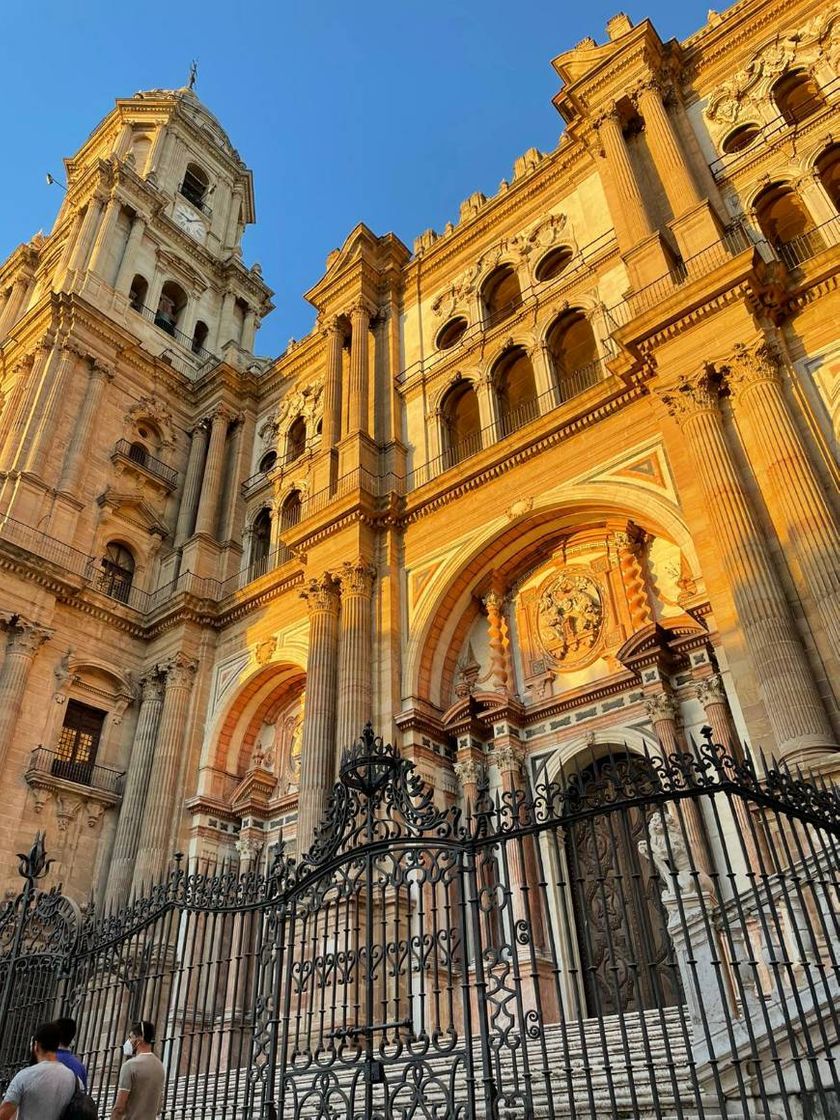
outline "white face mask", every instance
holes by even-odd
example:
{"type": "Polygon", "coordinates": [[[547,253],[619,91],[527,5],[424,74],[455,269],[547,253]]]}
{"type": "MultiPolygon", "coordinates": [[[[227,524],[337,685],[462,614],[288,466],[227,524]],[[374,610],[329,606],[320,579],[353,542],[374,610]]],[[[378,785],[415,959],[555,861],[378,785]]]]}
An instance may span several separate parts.
{"type": "Polygon", "coordinates": [[[122,1046],[122,1050],[124,1055],[129,1058],[134,1055],[134,1047],[129,1037],[124,1042],[122,1046]]]}

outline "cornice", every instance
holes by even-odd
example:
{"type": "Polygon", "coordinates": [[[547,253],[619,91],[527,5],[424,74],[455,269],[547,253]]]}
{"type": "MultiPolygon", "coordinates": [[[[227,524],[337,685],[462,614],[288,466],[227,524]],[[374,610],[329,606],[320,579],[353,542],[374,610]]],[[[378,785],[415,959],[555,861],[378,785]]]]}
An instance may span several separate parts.
{"type": "Polygon", "coordinates": [[[552,186],[564,175],[571,176],[562,196],[552,197],[552,202],[560,203],[565,194],[569,194],[586,178],[597,173],[591,154],[579,142],[571,142],[565,132],[558,146],[530,173],[512,182],[504,193],[488,199],[476,216],[458,223],[450,233],[441,235],[419,256],[414,255],[404,268],[405,291],[410,294],[410,284],[416,283],[415,272],[421,268],[425,280],[429,281],[452,257],[471,247],[477,240],[491,232],[496,239],[502,235],[501,228],[508,219],[515,215],[519,224],[525,224],[528,219],[522,212],[524,203],[534,199],[552,186]]]}

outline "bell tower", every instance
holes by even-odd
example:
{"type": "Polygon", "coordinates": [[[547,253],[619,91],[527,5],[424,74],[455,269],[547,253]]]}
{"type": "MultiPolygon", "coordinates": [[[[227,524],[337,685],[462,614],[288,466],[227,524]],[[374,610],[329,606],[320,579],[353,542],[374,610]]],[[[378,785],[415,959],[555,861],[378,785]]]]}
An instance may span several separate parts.
{"type": "Polygon", "coordinates": [[[272,305],[258,266],[246,270],[241,261],[241,241],[245,226],[255,221],[252,177],[221,126],[190,87],[176,90],[150,90],[119,101],[75,155],[66,161],[67,192],[49,239],[50,261],[42,273],[36,296],[55,289],[87,296],[120,321],[154,351],[172,350],[173,364],[187,372],[232,345],[244,356],[252,352],[257,327],[272,305]]]}

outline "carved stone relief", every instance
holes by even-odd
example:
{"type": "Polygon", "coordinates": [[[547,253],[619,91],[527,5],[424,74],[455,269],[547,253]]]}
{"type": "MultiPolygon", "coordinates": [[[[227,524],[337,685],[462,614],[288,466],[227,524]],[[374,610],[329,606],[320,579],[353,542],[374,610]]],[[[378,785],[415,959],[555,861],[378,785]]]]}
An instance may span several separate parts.
{"type": "Polygon", "coordinates": [[[556,664],[569,668],[590,661],[604,625],[604,608],[600,586],[584,568],[568,566],[546,582],[540,592],[537,614],[538,638],[547,657],[556,664]]]}

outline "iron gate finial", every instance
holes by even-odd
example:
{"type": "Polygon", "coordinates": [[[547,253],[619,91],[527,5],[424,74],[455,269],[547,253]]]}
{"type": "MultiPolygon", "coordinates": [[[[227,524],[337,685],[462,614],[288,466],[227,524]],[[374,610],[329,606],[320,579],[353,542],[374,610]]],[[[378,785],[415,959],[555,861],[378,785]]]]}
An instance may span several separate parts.
{"type": "Polygon", "coordinates": [[[49,868],[54,861],[46,857],[45,840],[45,833],[39,830],[28,853],[18,853],[19,863],[19,874],[33,884],[37,880],[43,878],[48,872],[49,868]]]}
{"type": "Polygon", "coordinates": [[[361,793],[370,798],[385,785],[388,780],[401,764],[400,756],[392,744],[384,742],[382,738],[375,735],[372,725],[369,721],[365,726],[361,735],[351,747],[345,748],[342,755],[339,774],[342,784],[361,793]]]}

